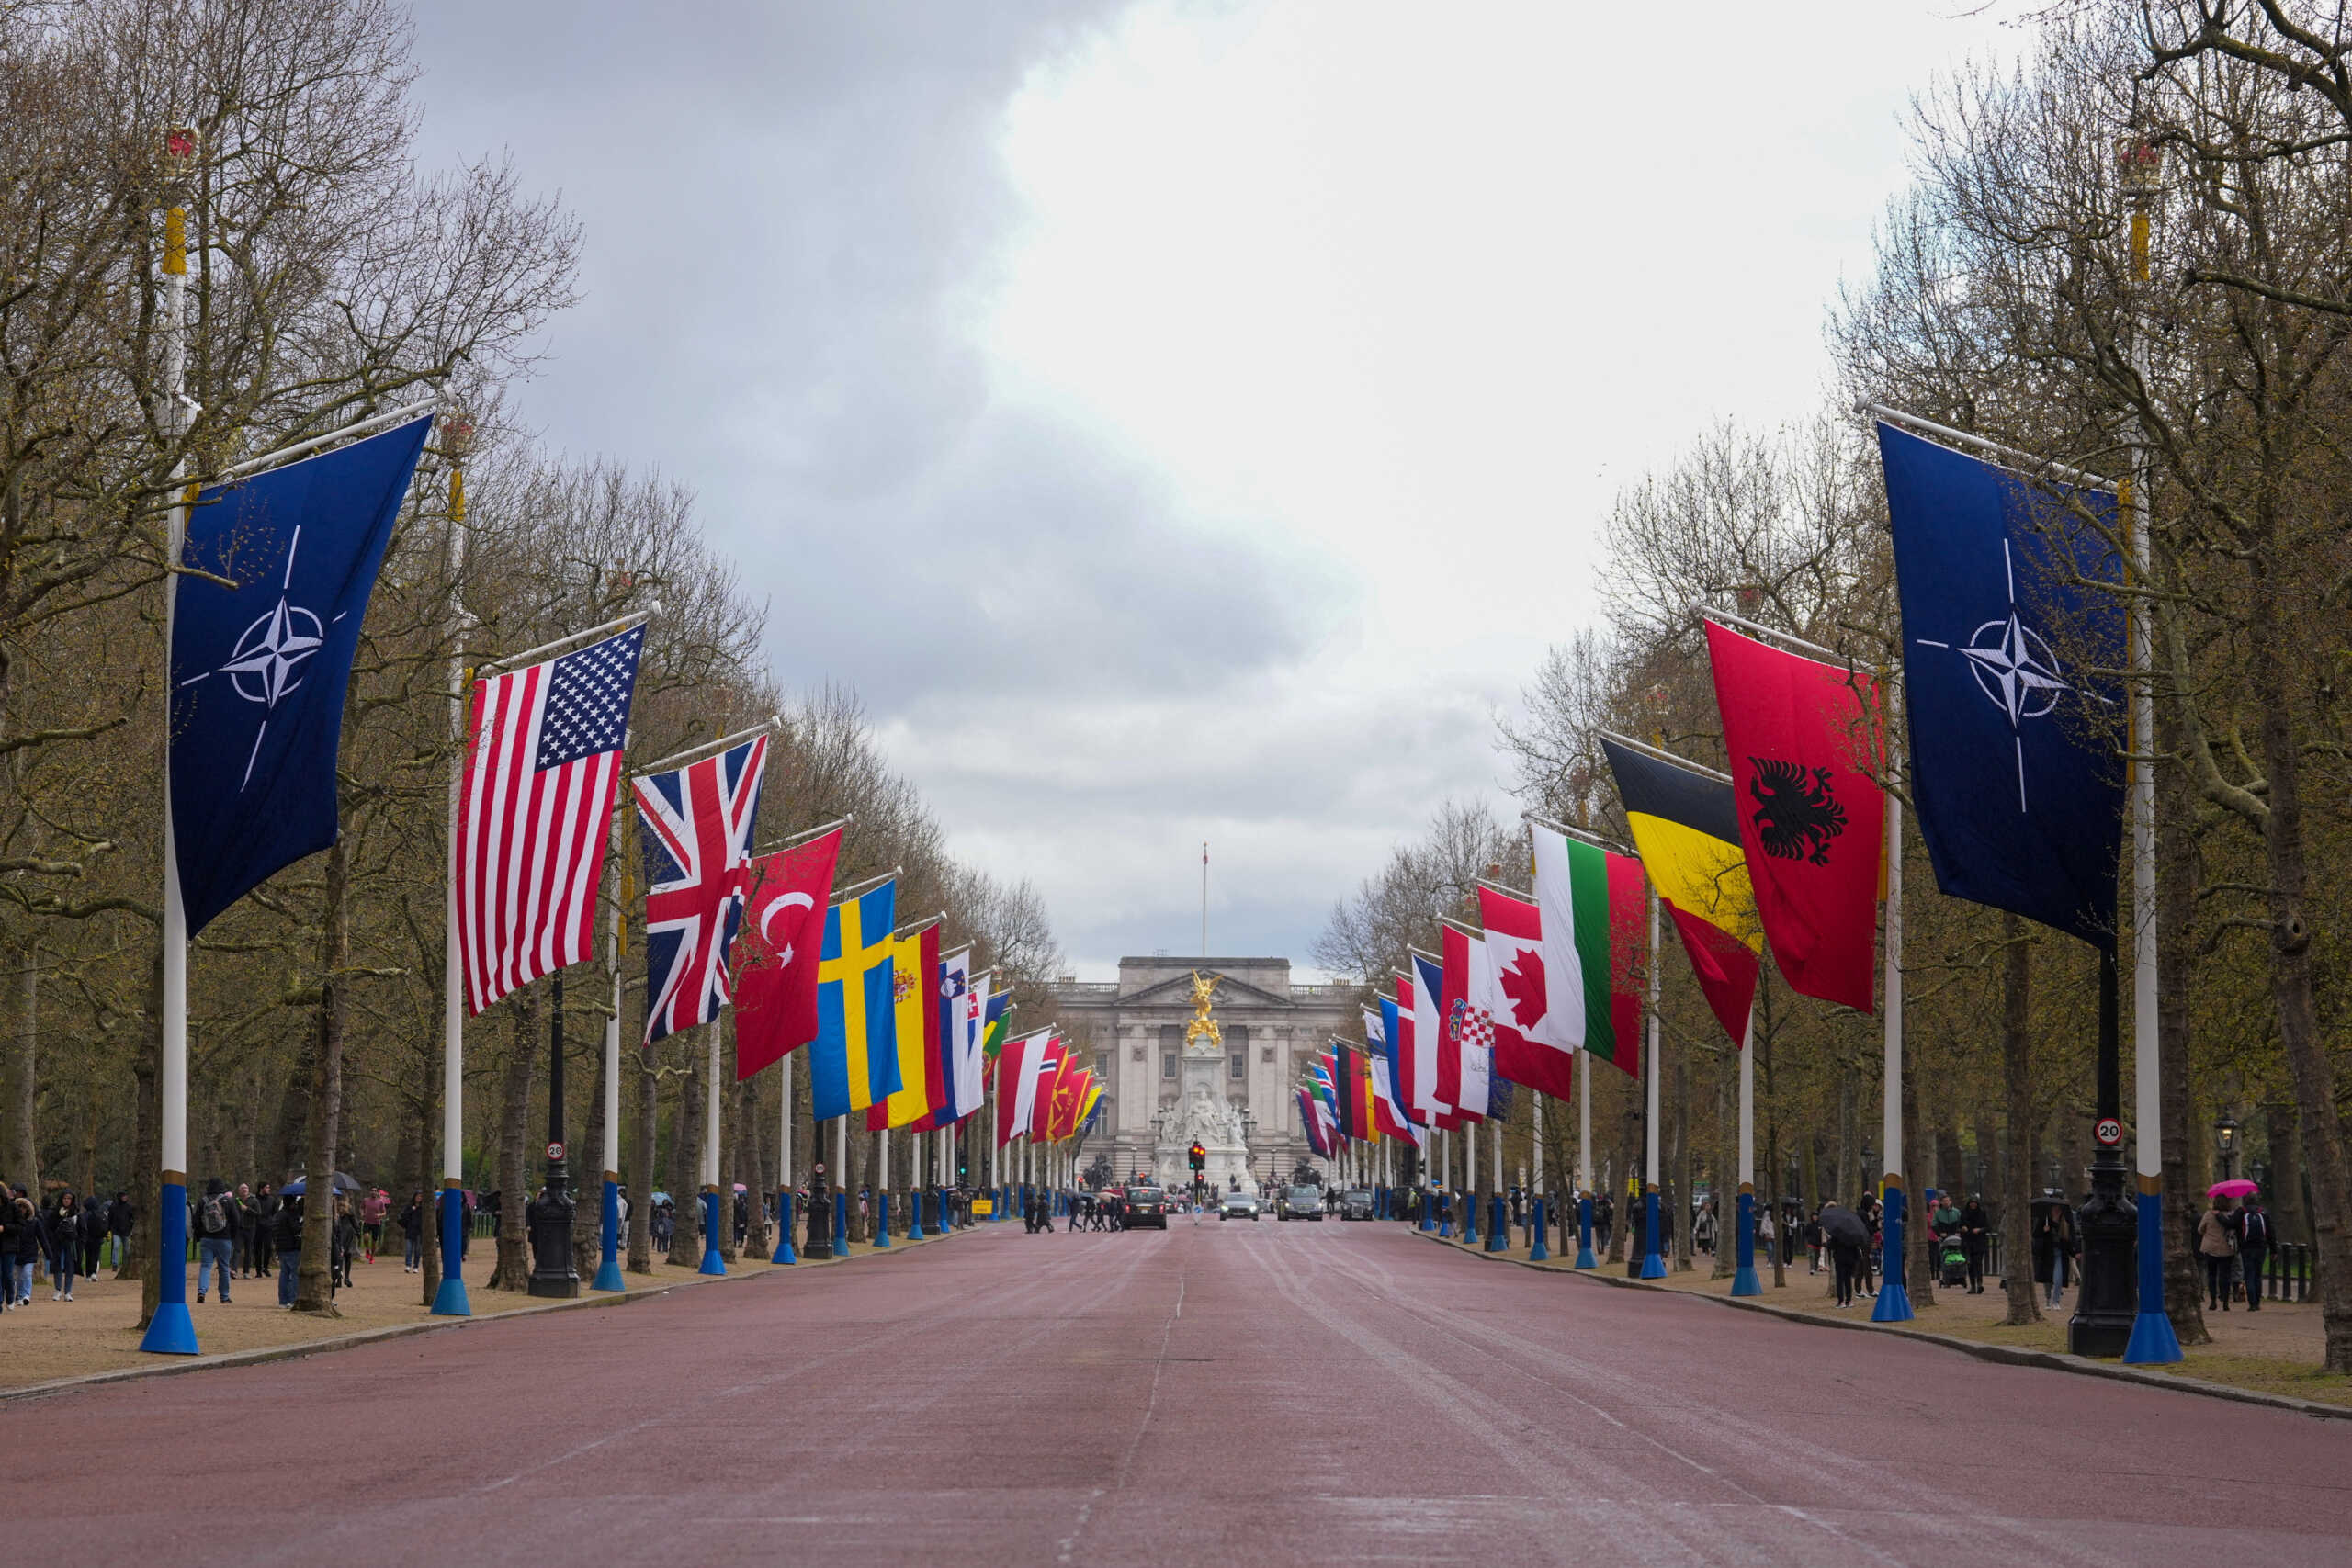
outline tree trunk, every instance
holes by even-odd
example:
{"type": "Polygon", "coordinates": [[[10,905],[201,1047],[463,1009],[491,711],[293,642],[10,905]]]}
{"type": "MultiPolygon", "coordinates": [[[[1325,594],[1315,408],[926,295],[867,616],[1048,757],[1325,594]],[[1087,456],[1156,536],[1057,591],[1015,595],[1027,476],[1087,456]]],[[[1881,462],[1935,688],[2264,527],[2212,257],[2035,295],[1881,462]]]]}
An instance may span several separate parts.
{"type": "Polygon", "coordinates": [[[422,1195],[421,1222],[426,1229],[421,1247],[421,1304],[429,1307],[435,1303],[442,1279],[439,1214],[440,1182],[437,1173],[435,1141],[439,1129],[441,1063],[430,1051],[420,1054],[419,1062],[423,1075],[422,1091],[416,1102],[414,1190],[422,1195]]]}
{"type": "Polygon", "coordinates": [[[747,1228],[743,1250],[746,1255],[763,1261],[774,1253],[766,1213],[766,1194],[774,1188],[769,1172],[759,1092],[769,1074],[764,1073],[737,1085],[737,1142],[745,1156],[740,1161],[740,1178],[750,1190],[747,1198],[747,1228]]]}
{"type": "MultiPolygon", "coordinates": [[[[1914,1173],[1901,1172],[1905,1177],[1906,1202],[1904,1245],[1906,1284],[1912,1302],[1917,1306],[1935,1305],[1935,1284],[1928,1243],[1930,1215],[1924,1200],[1924,1184],[1914,1173]]],[[[1900,1105],[1906,1164],[1917,1166],[1916,1156],[1921,1153],[1916,1088],[1919,1075],[1916,1061],[1905,1061],[1900,1089],[1900,1105]]]]}
{"type": "Polygon", "coordinates": [[[337,1168],[342,1106],[342,1062],[345,1017],[342,977],[348,965],[347,901],[348,859],[347,840],[339,834],[328,855],[323,898],[325,925],[321,963],[321,995],[316,1021],[317,1033],[301,1238],[295,1311],[335,1317],[331,1253],[338,1204],[333,1178],[337,1168]]]}
{"type": "Polygon", "coordinates": [[[680,1081],[671,1156],[671,1186],[676,1219],[669,1257],[672,1266],[692,1269],[699,1264],[698,1227],[701,1211],[698,1196],[704,1125],[699,1104],[704,1054],[691,1034],[673,1037],[684,1041],[685,1071],[680,1081]]]}
{"type": "MultiPolygon", "coordinates": [[[[160,1271],[156,1256],[159,1244],[160,1109],[159,1091],[160,1027],[146,1029],[133,1067],[136,1099],[133,1169],[138,1175],[131,1187],[134,1221],[130,1244],[117,1272],[117,1279],[142,1280],[141,1329],[148,1324],[160,1302],[160,1271]]],[[[155,994],[152,1017],[160,1020],[160,961],[154,968],[155,994]]]]}
{"type": "MultiPolygon", "coordinates": [[[[2203,1319],[2202,1268],[2190,1242],[2202,1195],[2191,1162],[2190,1006],[2196,951],[2195,904],[2200,873],[2195,828],[2197,803],[2180,767],[2164,766],[2155,774],[2157,838],[2156,842],[2157,1043],[2160,1100],[2160,1187],[2165,1224],[2162,1228],[2165,1310],[2182,1346],[2206,1345],[2211,1338],[2203,1319]]],[[[2178,745],[2177,708],[2166,703],[2158,709],[2157,739],[2160,748],[2172,752],[2178,745]]]]}
{"type": "Polygon", "coordinates": [[[2015,1326],[2042,1321],[2032,1272],[2031,1225],[2032,1175],[2029,1130],[2034,1118],[2030,1075],[2030,957],[2020,916],[2004,911],[2001,918],[2004,945],[2002,1064],[2007,1093],[2006,1117],[2009,1142],[2008,1156],[2003,1163],[2004,1290],[2007,1302],[2006,1325],[2015,1326]]]}
{"type": "Polygon", "coordinates": [[[525,1209],[528,1200],[527,1141],[532,1083],[541,1006],[539,987],[535,983],[512,1000],[509,1055],[504,1075],[497,1162],[501,1203],[495,1265],[485,1289],[520,1292],[528,1290],[530,1262],[525,1209]]]}
{"type": "Polygon", "coordinates": [[[38,1043],[39,955],[28,944],[25,951],[20,987],[20,1012],[17,1035],[16,1069],[12,1081],[6,1124],[9,1134],[6,1152],[6,1175],[19,1190],[38,1194],[40,1190],[36,1114],[38,1097],[38,1043]]]}
{"type": "Polygon", "coordinates": [[[1642,1097],[1640,1080],[1634,1079],[1630,1089],[1618,1085],[1626,1103],[1621,1121],[1621,1142],[1614,1196],[1618,1211],[1606,1261],[1612,1264],[1623,1263],[1634,1230],[1641,1218],[1638,1181],[1634,1179],[1641,1170],[1642,1097]]]}
{"type": "Polygon", "coordinates": [[[2352,1171],[2347,1171],[2340,1122],[2335,1110],[2335,1073],[2315,1006],[2310,928],[2303,909],[2308,874],[2300,793],[2301,750],[2291,730],[2291,707],[2275,597],[2259,556],[2249,602],[2251,677],[2261,716],[2259,733],[2268,790],[2265,839],[2270,874],[2272,980],[2282,1043],[2301,1108],[2302,1151],[2311,1179],[2315,1239],[2313,1266],[2321,1299],[2326,1371],[2352,1373],[2352,1171]]]}
{"type": "Polygon", "coordinates": [[[1678,1055],[1673,1072],[1674,1108],[1669,1121],[1674,1193],[1679,1222],[1675,1233],[1673,1266],[1678,1272],[1694,1269],[1692,1232],[1694,1225],[1692,1156],[1689,1142],[1687,1053],[1678,1055]]]}
{"type": "MultiPolygon", "coordinates": [[[[706,1091],[717,1099],[721,1136],[718,1168],[720,1235],[718,1241],[722,1259],[731,1263],[738,1260],[740,1253],[735,1242],[733,1207],[741,1161],[742,1131],[738,1115],[741,1100],[731,1084],[714,1079],[706,1091]]],[[[726,1053],[722,1052],[722,1076],[726,1053]]]]}
{"type": "Polygon", "coordinates": [[[2280,1240],[2308,1244],[2312,1235],[2308,1208],[2305,1202],[2300,1125],[2296,1109],[2291,1103],[2274,1102],[2264,1105],[2264,1115],[2269,1141],[2270,1158],[2268,1189],[2265,1195],[2269,1203],[2272,1222],[2280,1240]]]}
{"type": "Polygon", "coordinates": [[[653,1271],[650,1224],[659,1129],[659,1074],[650,1051],[639,1046],[624,1049],[624,1069],[635,1087],[635,1157],[629,1168],[630,1207],[627,1269],[629,1272],[650,1275],[653,1271]]]}
{"type": "Polygon", "coordinates": [[[594,1066],[579,1156],[569,1165],[579,1201],[573,1230],[574,1268],[583,1280],[593,1279],[601,1263],[603,1174],[610,1161],[605,1147],[604,1108],[607,1070],[602,1029],[594,1035],[593,1052],[594,1066]]]}

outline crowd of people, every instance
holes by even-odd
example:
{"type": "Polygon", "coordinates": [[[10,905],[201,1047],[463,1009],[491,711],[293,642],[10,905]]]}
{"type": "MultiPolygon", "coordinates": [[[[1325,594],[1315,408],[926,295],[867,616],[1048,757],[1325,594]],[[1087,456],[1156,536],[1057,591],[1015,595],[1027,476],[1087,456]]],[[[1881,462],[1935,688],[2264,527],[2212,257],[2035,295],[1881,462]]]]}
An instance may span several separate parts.
{"type": "Polygon", "coordinates": [[[0,1179],[0,1311],[17,1310],[31,1303],[37,1275],[50,1280],[51,1301],[73,1302],[75,1279],[92,1277],[100,1268],[118,1266],[125,1255],[136,1215],[125,1193],[118,1191],[111,1200],[84,1200],[69,1189],[62,1189],[45,1200],[0,1179]]]}

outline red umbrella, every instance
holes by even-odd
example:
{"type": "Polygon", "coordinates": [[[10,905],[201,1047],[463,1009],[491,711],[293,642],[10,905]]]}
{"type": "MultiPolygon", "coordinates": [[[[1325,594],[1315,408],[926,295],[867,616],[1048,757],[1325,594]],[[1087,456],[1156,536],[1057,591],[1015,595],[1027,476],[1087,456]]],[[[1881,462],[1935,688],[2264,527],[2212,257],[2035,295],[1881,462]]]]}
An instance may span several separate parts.
{"type": "Polygon", "coordinates": [[[2259,1184],[2248,1179],[2233,1179],[2213,1184],[2208,1190],[2209,1198],[2220,1197],[2239,1198],[2254,1195],[2259,1191],[2259,1184]]]}

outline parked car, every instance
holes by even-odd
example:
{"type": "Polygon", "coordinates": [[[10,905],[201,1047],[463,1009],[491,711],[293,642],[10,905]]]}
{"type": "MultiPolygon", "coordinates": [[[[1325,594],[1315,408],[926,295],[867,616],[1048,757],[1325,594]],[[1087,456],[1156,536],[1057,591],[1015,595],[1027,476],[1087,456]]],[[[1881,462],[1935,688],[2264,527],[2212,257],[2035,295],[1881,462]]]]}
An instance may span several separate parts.
{"type": "Polygon", "coordinates": [[[1245,1218],[1253,1222],[1260,1218],[1260,1207],[1256,1195],[1239,1191],[1227,1191],[1219,1203],[1219,1221],[1245,1218]]]}
{"type": "Polygon", "coordinates": [[[1342,1221],[1371,1221],[1374,1216],[1374,1202],[1373,1191],[1366,1188],[1353,1188],[1344,1192],[1340,1199],[1340,1216],[1342,1221]]]}

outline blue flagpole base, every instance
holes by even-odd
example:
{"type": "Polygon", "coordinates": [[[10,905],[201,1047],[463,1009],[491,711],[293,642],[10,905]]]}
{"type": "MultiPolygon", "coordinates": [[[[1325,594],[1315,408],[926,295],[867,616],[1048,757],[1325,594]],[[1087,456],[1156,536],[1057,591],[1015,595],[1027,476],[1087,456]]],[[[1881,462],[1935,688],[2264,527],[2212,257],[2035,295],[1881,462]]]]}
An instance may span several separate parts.
{"type": "Polygon", "coordinates": [[[1543,1200],[1538,1199],[1533,1201],[1532,1213],[1532,1242],[1529,1258],[1530,1262],[1547,1261],[1551,1256],[1548,1247],[1548,1224],[1545,1205],[1543,1200]]]}
{"type": "Polygon", "coordinates": [[[721,1198],[716,1190],[705,1192],[702,1197],[705,1248],[698,1269],[699,1274],[709,1276],[725,1276],[726,1270],[724,1259],[719,1250],[718,1240],[721,1235],[721,1198]]]}
{"type": "MultiPolygon", "coordinates": [[[[197,1355],[199,1348],[187,1303],[187,1200],[185,1182],[160,1182],[158,1256],[161,1262],[158,1305],[140,1343],[142,1352],[175,1355],[197,1355]]],[[[205,1281],[198,1274],[199,1292],[205,1281]]]]}
{"type": "Polygon", "coordinates": [[[1579,1197],[1577,1203],[1578,1249],[1574,1267],[1578,1270],[1597,1269],[1599,1262],[1592,1245],[1593,1204],[1589,1195],[1579,1197]]]}
{"type": "Polygon", "coordinates": [[[838,1259],[848,1256],[847,1201],[845,1192],[837,1190],[833,1196],[834,1208],[833,1224],[833,1256],[838,1259]]]}
{"type": "Polygon", "coordinates": [[[1589,1243],[1580,1245],[1574,1267],[1577,1270],[1590,1270],[1599,1268],[1599,1260],[1589,1243]]]}
{"type": "Polygon", "coordinates": [[[1730,1292],[1731,1295],[1736,1297],[1759,1295],[1763,1293],[1758,1276],[1752,1265],[1736,1269],[1730,1292]]]}
{"type": "Polygon", "coordinates": [[[627,1289],[620,1268],[616,1258],[607,1258],[602,1260],[589,1288],[595,1292],[620,1292],[627,1289]]]}
{"type": "Polygon", "coordinates": [[[443,1259],[443,1275],[429,1315],[465,1317],[471,1315],[468,1293],[462,1276],[464,1212],[462,1192],[454,1186],[444,1186],[441,1196],[441,1241],[443,1259]]]}
{"type": "Polygon", "coordinates": [[[146,1353],[194,1356],[200,1352],[190,1312],[187,1303],[183,1302],[160,1303],[142,1337],[139,1349],[146,1353]]]}
{"type": "Polygon", "coordinates": [[[1451,1216],[1441,1217],[1437,1229],[1437,1234],[1441,1239],[1451,1239],[1453,1233],[1451,1216]]]}
{"type": "Polygon", "coordinates": [[[589,1287],[593,1291],[614,1292],[622,1292],[625,1287],[618,1263],[618,1184],[609,1179],[603,1183],[600,1224],[602,1247],[599,1267],[589,1287]]]}
{"type": "Polygon", "coordinates": [[[875,1245],[877,1249],[888,1249],[891,1245],[891,1212],[890,1196],[887,1193],[877,1194],[876,1216],[877,1220],[875,1245]]]}
{"type": "Polygon", "coordinates": [[[925,1238],[924,1213],[926,1205],[923,1193],[919,1190],[910,1194],[910,1213],[906,1240],[912,1241],[925,1238]]]}
{"type": "Polygon", "coordinates": [[[1747,1184],[1744,1183],[1736,1200],[1736,1270],[1730,1294],[1736,1297],[1760,1295],[1762,1291],[1755,1267],[1754,1193],[1747,1184]]]}
{"type": "Polygon", "coordinates": [[[1639,1277],[1645,1280],[1664,1279],[1668,1275],[1661,1255],[1653,1251],[1645,1254],[1639,1277]]]}
{"type": "Polygon", "coordinates": [[[1882,1280],[1871,1315],[1871,1322],[1907,1322],[1915,1318],[1905,1277],[1904,1221],[1905,1207],[1904,1188],[1890,1179],[1882,1198],[1882,1280]]]}
{"type": "Polygon", "coordinates": [[[1431,1216],[1431,1206],[1428,1199],[1424,1197],[1419,1225],[1419,1230],[1426,1232],[1433,1232],[1437,1227],[1431,1216]]]}
{"type": "Polygon", "coordinates": [[[1902,1283],[1889,1279],[1883,1280],[1871,1315],[1872,1322],[1910,1322],[1915,1316],[1907,1293],[1907,1287],[1902,1283]]]}
{"type": "Polygon", "coordinates": [[[1507,1250],[1509,1244],[1509,1235],[1506,1201],[1499,1193],[1491,1197],[1486,1235],[1486,1251],[1498,1252],[1507,1250]]]}
{"type": "Polygon", "coordinates": [[[2175,1364],[2185,1359],[2170,1320],[2165,1312],[2143,1311],[2137,1314],[2122,1359],[2126,1364],[2175,1364]]]}
{"type": "Polygon", "coordinates": [[[1645,1254],[1638,1277],[1645,1280],[1667,1278],[1667,1270],[1657,1247],[1660,1232],[1659,1218],[1660,1195],[1653,1184],[1645,1195],[1645,1254]]]}
{"type": "MultiPolygon", "coordinates": [[[[2156,1179],[2143,1176],[2138,1201],[2137,1275],[2139,1310],[2121,1359],[2128,1364],[2159,1365],[2178,1363],[2185,1359],[2165,1307],[2163,1269],[2163,1196],[2156,1179]]],[[[2259,1290],[2258,1281],[2250,1283],[2250,1290],[2259,1290]]]]}
{"type": "Polygon", "coordinates": [[[779,1192],[777,1210],[777,1244],[771,1260],[772,1264],[786,1265],[797,1263],[797,1257],[794,1243],[794,1197],[788,1192],[779,1192]]]}

